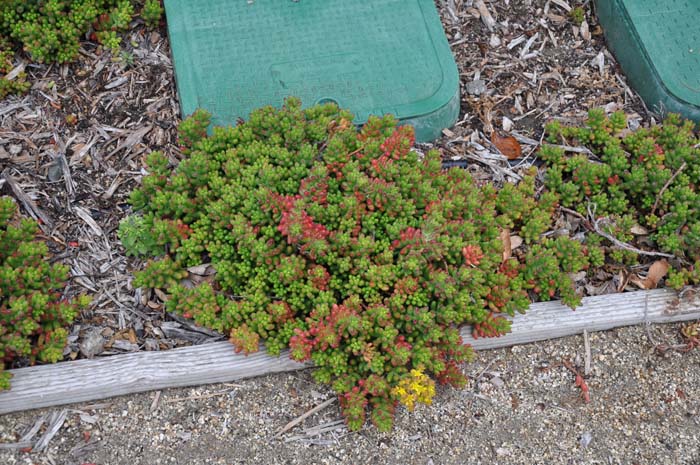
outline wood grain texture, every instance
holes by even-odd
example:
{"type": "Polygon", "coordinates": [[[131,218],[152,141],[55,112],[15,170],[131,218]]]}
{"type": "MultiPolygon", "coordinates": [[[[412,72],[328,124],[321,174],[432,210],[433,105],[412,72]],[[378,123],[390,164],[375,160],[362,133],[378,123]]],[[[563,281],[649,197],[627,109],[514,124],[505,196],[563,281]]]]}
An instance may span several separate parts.
{"type": "MultiPolygon", "coordinates": [[[[248,356],[236,354],[228,341],[182,348],[161,352],[143,352],[89,360],[82,360],[10,370],[13,375],[11,391],[0,392],[0,414],[29,409],[102,399],[115,396],[160,389],[230,381],[272,373],[295,370],[311,366],[290,361],[286,353],[279,357],[271,357],[261,352],[248,356]]],[[[462,330],[463,340],[478,349],[486,349],[544,340],[581,333],[585,329],[590,332],[647,322],[667,322],[700,319],[700,300],[696,297],[685,299],[676,306],[677,294],[669,290],[654,290],[585,298],[582,306],[573,311],[557,302],[533,304],[526,315],[517,315],[514,319],[511,333],[503,337],[473,339],[469,327],[462,330]]]]}
{"type": "Polygon", "coordinates": [[[285,352],[281,357],[273,357],[261,352],[247,356],[235,353],[232,345],[227,342],[217,342],[208,344],[179,348],[161,352],[143,352],[92,359],[87,359],[9,370],[13,375],[10,391],[0,391],[0,414],[29,409],[102,399],[122,395],[161,389],[231,381],[273,373],[296,370],[311,366],[292,361],[285,352]]]}
{"type": "Polygon", "coordinates": [[[489,349],[539,341],[583,333],[584,328],[589,332],[598,331],[648,322],[659,323],[700,319],[700,298],[693,296],[679,300],[676,292],[669,289],[633,292],[584,298],[581,306],[574,311],[557,301],[533,304],[528,312],[523,315],[518,314],[514,317],[510,334],[496,338],[472,338],[471,328],[463,328],[461,332],[465,344],[470,344],[477,349],[489,349]]]}

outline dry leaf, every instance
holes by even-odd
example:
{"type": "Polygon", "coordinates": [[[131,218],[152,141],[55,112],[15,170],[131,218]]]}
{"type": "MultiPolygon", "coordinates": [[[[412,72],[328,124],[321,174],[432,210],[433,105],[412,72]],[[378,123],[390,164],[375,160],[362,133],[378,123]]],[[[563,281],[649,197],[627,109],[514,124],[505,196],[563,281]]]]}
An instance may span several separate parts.
{"type": "Polygon", "coordinates": [[[665,277],[667,273],[670,266],[668,261],[664,259],[657,261],[650,267],[647,276],[646,280],[650,287],[648,288],[656,288],[660,280],[665,277]]]}
{"type": "MultiPolygon", "coordinates": [[[[74,154],[77,154],[81,152],[85,149],[86,145],[87,144],[81,143],[76,143],[72,145],[71,149],[74,154]]],[[[70,163],[68,163],[71,165],[74,163],[70,163]]],[[[72,162],[72,158],[71,161],[72,162]]]]}
{"type": "Polygon", "coordinates": [[[507,159],[512,160],[516,159],[520,157],[522,153],[521,144],[512,136],[501,137],[494,131],[491,136],[491,141],[498,149],[507,159]]]}
{"type": "Polygon", "coordinates": [[[211,265],[211,263],[206,263],[187,268],[187,272],[197,275],[204,276],[208,276],[216,273],[215,269],[211,265]]]}
{"type": "Polygon", "coordinates": [[[164,293],[164,292],[157,288],[154,288],[154,291],[157,296],[161,301],[165,302],[170,299],[169,298],[168,295],[164,293]]]}
{"type": "Polygon", "coordinates": [[[22,73],[25,69],[25,65],[24,63],[20,63],[20,64],[4,76],[4,80],[10,81],[14,79],[22,73]]]}
{"type": "Polygon", "coordinates": [[[444,135],[447,137],[452,138],[456,137],[456,134],[454,132],[447,128],[446,128],[442,130],[443,135],[444,135]]]}
{"type": "MultiPolygon", "coordinates": [[[[629,277],[629,283],[631,283],[641,289],[647,289],[646,284],[644,279],[638,276],[634,275],[629,277]]],[[[619,290],[619,285],[618,288],[619,290]]]]}
{"type": "Polygon", "coordinates": [[[482,21],[487,28],[492,32],[496,23],[495,19],[494,19],[486,6],[483,0],[477,0],[474,4],[478,11],[480,15],[482,21]]]}
{"type": "Polygon", "coordinates": [[[520,236],[516,235],[511,235],[510,238],[511,250],[515,250],[523,244],[523,240],[520,236]]]}
{"type": "Polygon", "coordinates": [[[591,41],[591,32],[590,34],[588,23],[584,20],[580,26],[580,33],[583,38],[587,41],[591,41]]]}
{"type": "Polygon", "coordinates": [[[472,7],[470,7],[466,9],[466,12],[476,19],[479,19],[481,15],[477,9],[472,7]]]}
{"type": "Polygon", "coordinates": [[[630,232],[635,235],[648,235],[649,231],[641,225],[635,224],[635,225],[631,227],[630,232]]]}
{"type": "Polygon", "coordinates": [[[511,240],[510,232],[507,228],[501,231],[499,236],[503,243],[504,244],[503,259],[504,262],[510,258],[512,253],[511,240]]]}
{"type": "Polygon", "coordinates": [[[592,59],[590,61],[591,66],[596,67],[597,67],[601,76],[604,74],[605,64],[605,58],[603,53],[602,51],[592,59]]]}
{"type": "Polygon", "coordinates": [[[622,269],[618,272],[617,280],[618,284],[617,287],[617,292],[623,292],[630,280],[630,277],[628,272],[622,269]]]}
{"type": "Polygon", "coordinates": [[[546,16],[549,20],[557,25],[561,25],[567,21],[567,19],[565,16],[557,15],[553,13],[550,13],[546,16]]]}
{"type": "Polygon", "coordinates": [[[647,274],[647,277],[643,279],[637,275],[630,278],[630,282],[631,282],[642,289],[653,289],[657,287],[659,282],[667,273],[670,266],[667,260],[663,259],[657,261],[651,265],[647,274]]]}
{"type": "Polygon", "coordinates": [[[512,129],[513,125],[513,121],[508,118],[504,116],[502,119],[502,127],[505,132],[510,132],[512,129]]]}
{"type": "Polygon", "coordinates": [[[559,6],[567,12],[571,11],[572,7],[564,0],[552,0],[553,3],[559,6]]]}

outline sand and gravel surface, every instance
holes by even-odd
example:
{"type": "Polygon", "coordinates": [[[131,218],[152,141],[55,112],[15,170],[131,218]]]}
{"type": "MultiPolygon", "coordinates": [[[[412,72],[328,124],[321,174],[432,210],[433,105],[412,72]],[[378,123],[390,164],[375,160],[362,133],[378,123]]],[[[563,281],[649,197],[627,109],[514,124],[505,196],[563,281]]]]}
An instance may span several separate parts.
{"type": "Polygon", "coordinates": [[[310,370],[262,377],[238,382],[134,395],[87,403],[0,416],[0,442],[15,442],[42,417],[65,417],[65,421],[43,452],[0,451],[0,464],[110,465],[171,464],[433,464],[557,464],[700,465],[700,351],[658,353],[654,344],[679,342],[679,324],[629,327],[590,335],[590,373],[586,377],[591,402],[583,401],[573,373],[561,364],[566,359],[584,374],[586,357],[582,335],[479,353],[477,361],[464,368],[471,380],[464,390],[441,388],[432,406],[419,406],[412,414],[400,409],[393,434],[382,434],[369,426],[359,433],[350,433],[343,426],[336,401],[278,436],[277,432],[290,422],[332,397],[329,391],[312,381],[310,370]]]}

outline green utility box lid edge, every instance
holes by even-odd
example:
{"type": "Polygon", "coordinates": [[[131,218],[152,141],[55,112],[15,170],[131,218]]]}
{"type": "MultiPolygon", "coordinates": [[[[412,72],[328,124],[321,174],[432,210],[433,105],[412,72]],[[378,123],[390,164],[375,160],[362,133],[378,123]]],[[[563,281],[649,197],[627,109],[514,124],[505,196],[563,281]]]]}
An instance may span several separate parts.
{"type": "Polygon", "coordinates": [[[267,105],[280,106],[286,96],[297,96],[306,107],[322,101],[333,101],[355,113],[357,125],[366,122],[369,115],[394,114],[402,124],[415,126],[417,141],[426,142],[439,137],[443,129],[456,123],[460,109],[459,73],[433,0],[299,0],[256,0],[251,3],[244,0],[164,0],[182,114],[186,117],[199,107],[212,112],[214,125],[234,125],[239,118],[247,119],[251,110],[267,105]]]}
{"type": "Polygon", "coordinates": [[[688,119],[700,121],[700,60],[700,44],[697,31],[700,23],[700,7],[687,0],[595,0],[596,12],[605,34],[607,44],[620,64],[630,84],[641,96],[649,110],[662,114],[677,113],[688,119]]]}

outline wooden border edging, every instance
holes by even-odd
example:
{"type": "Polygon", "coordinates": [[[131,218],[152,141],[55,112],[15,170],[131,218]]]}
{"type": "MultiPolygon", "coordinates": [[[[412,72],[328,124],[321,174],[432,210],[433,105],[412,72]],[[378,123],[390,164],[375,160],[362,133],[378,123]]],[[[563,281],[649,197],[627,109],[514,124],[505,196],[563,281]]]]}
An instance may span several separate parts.
{"type": "MultiPolygon", "coordinates": [[[[43,407],[95,400],[153,390],[230,381],[267,374],[295,370],[312,366],[291,361],[284,353],[281,357],[269,356],[262,352],[248,356],[234,353],[232,346],[227,341],[181,348],[160,352],[143,352],[86,360],[71,361],[12,370],[11,391],[0,392],[0,414],[43,407]]],[[[696,300],[686,300],[676,305],[677,295],[674,291],[662,289],[609,295],[585,298],[581,306],[574,311],[558,302],[535,303],[525,315],[517,315],[513,320],[512,333],[498,338],[473,339],[469,328],[462,329],[463,340],[478,349],[496,348],[578,334],[584,330],[595,331],[647,322],[658,323],[700,319],[700,306],[696,300]]]]}
{"type": "Polygon", "coordinates": [[[512,323],[511,332],[498,338],[473,338],[469,329],[462,329],[462,336],[465,344],[470,344],[476,349],[490,349],[557,338],[582,333],[585,328],[588,332],[604,330],[648,322],[653,323],[664,323],[700,319],[700,298],[692,297],[679,302],[678,293],[670,289],[657,289],[659,290],[630,292],[584,298],[580,307],[573,311],[557,301],[532,304],[527,313],[523,315],[516,315],[512,323]]]}

